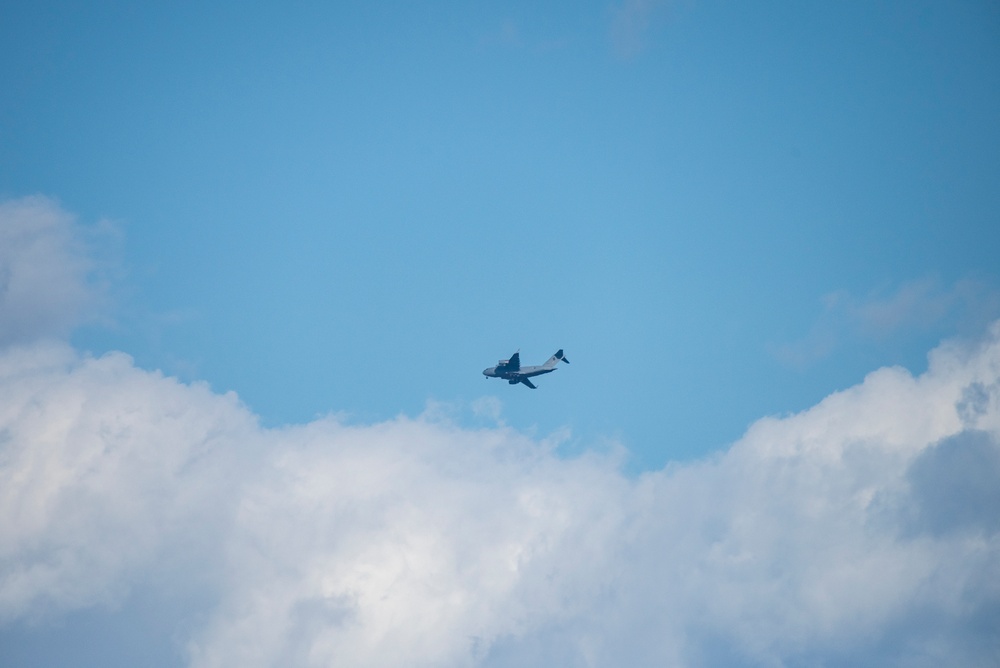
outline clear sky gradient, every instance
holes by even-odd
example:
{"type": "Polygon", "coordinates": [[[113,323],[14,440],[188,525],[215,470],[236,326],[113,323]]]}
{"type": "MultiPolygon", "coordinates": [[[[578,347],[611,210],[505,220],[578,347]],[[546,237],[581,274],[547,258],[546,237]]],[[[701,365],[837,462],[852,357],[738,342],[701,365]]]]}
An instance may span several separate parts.
{"type": "Polygon", "coordinates": [[[621,439],[641,470],[724,447],[759,416],[799,410],[885,363],[921,370],[927,349],[962,322],[977,327],[997,313],[995,295],[1000,241],[1000,16],[989,3],[623,3],[464,5],[369,4],[172,7],[37,2],[5,7],[0,28],[0,193],[53,196],[88,225],[107,218],[123,232],[113,326],[77,333],[78,344],[95,352],[125,349],[143,366],[236,392],[269,424],[296,423],[334,410],[365,421],[421,412],[428,400],[464,405],[482,395],[498,396],[507,423],[550,431],[567,424],[582,448],[605,436],[621,439]],[[573,362],[533,393],[484,381],[478,371],[519,348],[526,363],[539,363],[561,346],[573,362]],[[858,310],[874,302],[892,308],[907,289],[950,305],[874,332],[859,321],[858,310]],[[963,280],[977,282],[976,305],[955,296],[963,280]]]}
{"type": "Polygon", "coordinates": [[[64,665],[64,651],[94,665],[305,665],[350,656],[349,665],[901,665],[907,655],[954,666],[996,655],[996,636],[980,631],[998,618],[996,488],[1000,475],[1000,378],[996,378],[1000,309],[1000,7],[994,1],[734,2],[642,0],[560,3],[137,3],[32,1],[0,5],[0,659],[64,665]],[[481,370],[519,349],[523,364],[540,364],[561,347],[570,361],[529,389],[482,377],[481,370]],[[956,491],[954,532],[935,489],[956,491]],[[963,608],[933,594],[964,591],[963,608]]]}

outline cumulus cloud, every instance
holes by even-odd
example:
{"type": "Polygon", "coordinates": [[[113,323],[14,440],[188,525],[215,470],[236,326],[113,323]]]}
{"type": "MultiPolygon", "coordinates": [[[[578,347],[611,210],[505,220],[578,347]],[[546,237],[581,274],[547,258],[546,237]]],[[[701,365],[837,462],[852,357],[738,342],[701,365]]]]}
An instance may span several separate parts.
{"type": "Polygon", "coordinates": [[[264,429],[238,399],[136,368],[123,353],[92,359],[59,344],[10,347],[0,361],[0,619],[55,618],[65,611],[115,603],[139,584],[211,593],[204,620],[185,640],[190,665],[512,666],[517,665],[768,665],[885,663],[898,665],[989,664],[1000,645],[988,622],[1000,616],[1000,530],[995,520],[1000,468],[1000,324],[976,348],[948,345],[933,351],[929,370],[917,378],[900,369],[883,369],[797,416],[761,419],[727,453],[629,479],[612,456],[590,454],[566,461],[555,454],[555,444],[503,428],[467,429],[434,415],[353,426],[332,418],[283,429],[264,429]]]}
{"type": "Polygon", "coordinates": [[[126,355],[117,352],[99,359],[82,358],[62,343],[10,348],[0,359],[0,555],[0,621],[114,602],[126,593],[131,582],[170,553],[170,558],[201,558],[205,555],[188,551],[203,544],[216,531],[240,479],[237,455],[246,462],[260,436],[255,421],[231,395],[215,396],[203,385],[186,386],[156,374],[136,369],[126,355]],[[195,519],[200,531],[190,530],[195,519]]]}
{"type": "MultiPolygon", "coordinates": [[[[1000,369],[999,322],[977,343],[946,343],[932,351],[925,374],[887,367],[797,415],[759,420],[731,448],[710,458],[632,477],[622,474],[618,455],[591,452],[568,460],[557,455],[558,435],[540,439],[497,424],[502,407],[484,400],[469,409],[491,426],[471,429],[432,405],[425,414],[374,424],[350,424],[335,416],[281,429],[264,428],[237,397],[138,368],[123,352],[94,358],[50,339],[26,342],[28,327],[0,352],[0,635],[0,643],[17,643],[17,625],[29,620],[44,630],[79,614],[121,606],[136,590],[170,592],[175,623],[161,631],[177,639],[184,662],[194,666],[574,666],[995,665],[1000,652],[1000,369]]],[[[28,282],[43,292],[60,281],[28,282]]]]}
{"type": "Polygon", "coordinates": [[[71,216],[50,199],[38,196],[0,202],[0,345],[33,340],[42,336],[60,336],[66,334],[83,320],[94,316],[103,299],[103,289],[95,280],[96,263],[85,247],[84,233],[71,216]]]}

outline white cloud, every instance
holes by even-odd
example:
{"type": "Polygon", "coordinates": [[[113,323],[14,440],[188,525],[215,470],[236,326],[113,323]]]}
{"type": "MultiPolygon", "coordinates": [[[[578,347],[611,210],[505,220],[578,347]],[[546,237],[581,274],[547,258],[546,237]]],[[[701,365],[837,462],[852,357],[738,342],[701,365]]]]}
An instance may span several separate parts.
{"type": "Polygon", "coordinates": [[[42,336],[63,336],[83,320],[94,316],[103,299],[103,290],[94,280],[95,263],[84,247],[83,230],[74,224],[73,218],[52,201],[43,197],[30,197],[0,202],[0,345],[33,340],[42,336]]]}
{"type": "MultiPolygon", "coordinates": [[[[67,323],[56,318],[44,327],[12,325],[14,343],[0,350],[0,629],[2,642],[17,643],[16,624],[27,619],[56,628],[71,613],[121,605],[136,590],[169,592],[184,619],[162,633],[179,632],[191,666],[479,666],[990,665],[1000,651],[1000,497],[1000,322],[979,343],[946,343],[931,353],[928,372],[916,377],[899,368],[881,369],[796,416],[760,419],[727,451],[695,463],[677,464],[633,478],[621,473],[616,455],[556,456],[559,434],[541,440],[495,423],[481,429],[458,426],[439,405],[420,416],[361,426],[332,417],[293,427],[266,430],[237,397],[140,369],[122,352],[91,358],[64,344],[23,340],[67,323]]],[[[60,275],[45,262],[85,267],[73,245],[48,241],[16,245],[38,265],[19,289],[25,304],[57,286],[81,284],[84,268],[60,275]]],[[[499,406],[479,402],[479,417],[498,417],[499,406]]],[[[25,259],[11,250],[4,261],[20,268],[25,259]]]]}
{"type": "Polygon", "coordinates": [[[571,460],[557,458],[553,446],[506,428],[464,429],[442,418],[401,418],[382,424],[351,426],[331,418],[280,430],[264,430],[236,398],[135,368],[122,353],[91,360],[63,346],[41,344],[9,349],[0,360],[0,613],[7,621],[116,602],[138,583],[212,593],[206,622],[187,639],[192,665],[636,665],[777,665],[873,662],[900,665],[983,662],[998,649],[997,639],[974,625],[1000,613],[1000,530],[991,512],[977,512],[970,503],[995,507],[1000,474],[1000,324],[977,349],[946,345],[933,352],[929,372],[915,379],[902,369],[884,369],[800,415],[760,420],[727,453],[631,479],[621,474],[614,459],[592,454],[571,460]],[[941,489],[963,491],[957,500],[942,497],[941,489]]]}
{"type": "Polygon", "coordinates": [[[0,359],[0,578],[0,621],[114,601],[126,592],[132,579],[146,577],[152,564],[162,563],[163,557],[193,559],[204,555],[185,552],[213,539],[203,531],[216,531],[241,479],[239,458],[249,461],[261,436],[254,419],[231,395],[217,396],[201,385],[187,386],[134,367],[129,357],[118,352],[99,359],[81,358],[62,344],[10,348],[0,359]]]}

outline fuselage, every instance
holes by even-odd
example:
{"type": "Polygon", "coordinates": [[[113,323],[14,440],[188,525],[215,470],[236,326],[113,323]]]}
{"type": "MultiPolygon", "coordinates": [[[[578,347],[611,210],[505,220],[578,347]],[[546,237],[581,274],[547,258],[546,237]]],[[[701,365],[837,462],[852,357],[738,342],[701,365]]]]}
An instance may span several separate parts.
{"type": "Polygon", "coordinates": [[[555,370],[554,368],[546,368],[542,366],[536,366],[522,367],[518,370],[506,370],[501,367],[494,366],[486,369],[481,373],[488,377],[495,377],[509,380],[519,378],[527,378],[549,373],[555,370]]]}

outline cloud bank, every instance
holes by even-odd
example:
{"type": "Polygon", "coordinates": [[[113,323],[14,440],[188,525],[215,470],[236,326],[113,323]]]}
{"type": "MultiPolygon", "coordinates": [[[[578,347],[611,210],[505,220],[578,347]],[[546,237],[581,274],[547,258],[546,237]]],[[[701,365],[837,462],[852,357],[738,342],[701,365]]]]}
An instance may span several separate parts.
{"type": "Polygon", "coordinates": [[[621,473],[616,455],[556,456],[556,443],[502,427],[471,429],[431,414],[359,426],[331,418],[279,429],[265,429],[237,397],[139,368],[122,352],[94,358],[53,340],[17,341],[0,351],[0,625],[55,625],[69,613],[120,606],[139,587],[181,598],[172,629],[179,661],[192,666],[587,666],[996,665],[1000,646],[1000,322],[977,344],[945,344],[931,352],[928,371],[918,377],[890,367],[796,415],[761,419],[723,454],[631,478],[621,473]]]}

